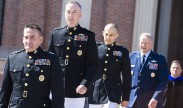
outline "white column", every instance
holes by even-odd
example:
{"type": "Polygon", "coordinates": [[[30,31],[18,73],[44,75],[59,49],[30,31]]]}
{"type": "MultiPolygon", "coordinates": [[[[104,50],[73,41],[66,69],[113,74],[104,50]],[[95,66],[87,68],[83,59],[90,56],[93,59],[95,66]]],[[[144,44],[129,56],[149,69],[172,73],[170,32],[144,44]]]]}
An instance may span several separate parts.
{"type": "MultiPolygon", "coordinates": [[[[86,28],[89,29],[90,29],[90,24],[91,12],[92,4],[92,0],[77,0],[75,1],[79,2],[82,8],[82,12],[83,14],[80,20],[80,24],[81,26],[86,28]]],[[[66,25],[65,16],[65,6],[68,1],[69,0],[63,0],[62,6],[61,17],[61,27],[65,26],[66,25]]]]}
{"type": "Polygon", "coordinates": [[[133,36],[132,47],[132,51],[138,50],[139,48],[139,37],[141,33],[146,32],[151,33],[154,37],[155,33],[156,21],[157,16],[158,0],[136,0],[135,14],[134,21],[133,36]]]}
{"type": "Polygon", "coordinates": [[[168,46],[169,36],[170,22],[171,14],[172,0],[161,0],[160,17],[158,32],[158,37],[157,48],[157,52],[161,54],[162,54],[167,57],[168,53],[168,46]]]}

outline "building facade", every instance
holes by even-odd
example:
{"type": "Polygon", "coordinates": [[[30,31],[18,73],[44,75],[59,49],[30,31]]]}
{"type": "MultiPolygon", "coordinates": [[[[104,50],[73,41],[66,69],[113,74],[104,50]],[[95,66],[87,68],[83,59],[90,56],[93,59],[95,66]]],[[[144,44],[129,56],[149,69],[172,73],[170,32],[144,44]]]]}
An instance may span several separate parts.
{"type": "MultiPolygon", "coordinates": [[[[119,38],[117,42],[121,45],[126,46],[130,52],[133,51],[138,50],[138,41],[139,35],[143,32],[148,32],[155,36],[154,50],[161,54],[165,55],[167,59],[168,63],[175,59],[183,60],[183,49],[180,47],[183,47],[183,13],[182,9],[183,1],[181,0],[76,0],[82,4],[83,15],[80,24],[90,30],[95,32],[97,42],[103,41],[102,33],[104,26],[108,23],[113,23],[117,24],[119,28],[120,34],[119,38]]],[[[47,50],[48,41],[50,36],[50,32],[56,27],[65,26],[64,15],[65,3],[69,0],[0,0],[0,66],[0,71],[2,71],[4,61],[6,60],[6,56],[15,50],[19,50],[23,48],[22,39],[24,26],[28,24],[33,23],[40,25],[43,30],[44,34],[44,41],[42,45],[43,49],[47,50]]]]}

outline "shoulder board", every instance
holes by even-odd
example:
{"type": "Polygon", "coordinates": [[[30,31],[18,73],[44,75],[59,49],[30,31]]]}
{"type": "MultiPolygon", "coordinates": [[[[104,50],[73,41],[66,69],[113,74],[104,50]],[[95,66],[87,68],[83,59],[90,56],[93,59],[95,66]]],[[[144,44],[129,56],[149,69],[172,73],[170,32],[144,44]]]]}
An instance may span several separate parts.
{"type": "Polygon", "coordinates": [[[135,52],[131,52],[131,54],[135,54],[139,52],[140,51],[133,51],[135,52]]]}
{"type": "Polygon", "coordinates": [[[23,49],[19,51],[15,51],[10,54],[12,55],[13,54],[17,54],[23,52],[25,50],[23,49]]]}
{"type": "Polygon", "coordinates": [[[100,45],[104,43],[102,42],[97,42],[98,43],[96,43],[98,47],[100,45]]]}
{"type": "Polygon", "coordinates": [[[63,28],[67,26],[62,26],[64,27],[58,27],[53,29],[53,31],[62,29],[63,28]]]}

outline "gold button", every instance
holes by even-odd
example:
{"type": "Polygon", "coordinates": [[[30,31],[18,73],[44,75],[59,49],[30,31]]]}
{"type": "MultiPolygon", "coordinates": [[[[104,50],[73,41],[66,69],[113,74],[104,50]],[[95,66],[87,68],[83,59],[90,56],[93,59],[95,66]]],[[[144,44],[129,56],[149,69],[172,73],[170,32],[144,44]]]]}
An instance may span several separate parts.
{"type": "Polygon", "coordinates": [[[30,67],[30,64],[27,64],[27,67],[30,67]]]}
{"type": "Polygon", "coordinates": [[[34,53],[35,55],[37,52],[37,50],[35,50],[34,53]]]}
{"type": "Polygon", "coordinates": [[[32,56],[27,57],[30,59],[32,59],[32,56]]]}
{"type": "Polygon", "coordinates": [[[106,54],[106,56],[109,56],[109,54],[106,54]]]}
{"type": "Polygon", "coordinates": [[[43,70],[40,71],[43,72],[43,70]]]}
{"type": "Polygon", "coordinates": [[[28,86],[28,83],[23,84],[26,86],[28,86]]]}
{"type": "Polygon", "coordinates": [[[69,40],[68,38],[68,42],[71,42],[70,38],[69,40]]]}
{"type": "Polygon", "coordinates": [[[66,55],[66,58],[69,58],[69,55],[66,55]]]}
{"type": "Polygon", "coordinates": [[[105,61],[105,63],[108,63],[108,61],[105,61]]]}
{"type": "Polygon", "coordinates": [[[29,73],[26,73],[27,78],[29,75],[29,73]]]}
{"type": "Polygon", "coordinates": [[[67,50],[71,49],[69,48],[71,47],[67,47],[67,50]]]}
{"type": "Polygon", "coordinates": [[[70,32],[69,35],[72,35],[72,32],[70,32]]]}
{"type": "Polygon", "coordinates": [[[104,71],[107,71],[106,67],[105,69],[104,67],[104,71]]]}

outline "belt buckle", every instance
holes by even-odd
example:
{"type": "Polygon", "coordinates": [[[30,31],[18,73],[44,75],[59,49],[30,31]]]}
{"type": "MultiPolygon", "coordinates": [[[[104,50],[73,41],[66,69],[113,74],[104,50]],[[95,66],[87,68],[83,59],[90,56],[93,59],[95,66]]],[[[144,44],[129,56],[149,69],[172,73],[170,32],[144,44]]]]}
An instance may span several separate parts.
{"type": "Polygon", "coordinates": [[[27,91],[23,91],[23,97],[26,98],[27,96],[27,91]]]}
{"type": "Polygon", "coordinates": [[[68,65],[68,59],[65,59],[65,65],[68,65]]]}

